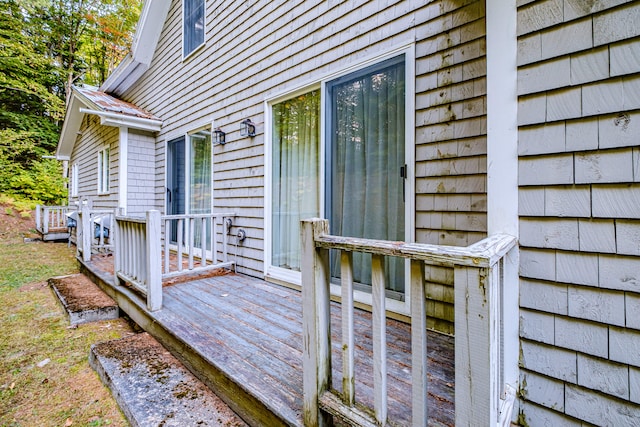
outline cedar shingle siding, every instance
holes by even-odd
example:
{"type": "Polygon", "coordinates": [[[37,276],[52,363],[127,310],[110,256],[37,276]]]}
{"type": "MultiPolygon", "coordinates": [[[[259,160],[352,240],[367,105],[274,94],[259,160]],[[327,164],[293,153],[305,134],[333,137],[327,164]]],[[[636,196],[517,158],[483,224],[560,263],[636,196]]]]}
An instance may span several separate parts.
{"type": "Polygon", "coordinates": [[[598,1],[548,0],[519,3],[518,17],[519,167],[519,198],[521,258],[521,382],[523,419],[530,425],[579,425],[582,421],[599,425],[636,425],[640,416],[640,294],[640,160],[638,148],[640,138],[640,45],[640,3],[628,1],[598,1]]]}

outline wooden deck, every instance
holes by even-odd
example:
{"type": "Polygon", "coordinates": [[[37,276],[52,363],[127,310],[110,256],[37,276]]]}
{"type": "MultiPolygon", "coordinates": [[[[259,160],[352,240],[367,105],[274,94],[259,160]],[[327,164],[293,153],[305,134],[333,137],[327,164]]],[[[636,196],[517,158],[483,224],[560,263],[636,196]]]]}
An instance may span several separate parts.
{"type": "MultiPolygon", "coordinates": [[[[89,271],[129,316],[164,344],[237,412],[253,423],[263,425],[302,425],[302,329],[301,296],[299,292],[265,282],[261,280],[233,273],[164,286],[163,309],[152,313],[147,312],[143,299],[125,286],[114,286],[110,257],[94,257],[94,261],[84,264],[89,271]]],[[[430,332],[428,342],[429,390],[428,394],[429,426],[454,426],[454,338],[430,332]]],[[[411,421],[411,390],[410,325],[389,319],[387,323],[389,391],[389,419],[392,424],[409,425],[411,421]]],[[[368,312],[356,310],[356,400],[368,406],[372,405],[371,316],[368,312]]],[[[332,305],[333,366],[333,388],[341,390],[340,316],[339,304],[332,305]]]]}

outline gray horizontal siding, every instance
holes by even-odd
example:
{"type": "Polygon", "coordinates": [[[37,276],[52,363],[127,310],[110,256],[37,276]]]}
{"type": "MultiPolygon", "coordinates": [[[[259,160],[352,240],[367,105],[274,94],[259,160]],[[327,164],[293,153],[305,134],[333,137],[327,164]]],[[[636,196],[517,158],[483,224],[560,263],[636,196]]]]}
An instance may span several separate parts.
{"type": "MultiPolygon", "coordinates": [[[[486,229],[484,185],[485,163],[485,79],[483,2],[473,0],[424,3],[417,2],[370,1],[266,1],[247,4],[236,0],[207,4],[206,46],[183,62],[181,54],[181,2],[173,1],[151,67],[124,98],[164,119],[165,124],[157,140],[162,142],[187,132],[196,126],[213,121],[227,133],[227,145],[214,147],[214,209],[238,211],[237,225],[246,229],[248,235],[239,258],[239,271],[258,276],[263,273],[264,223],[264,100],[274,94],[294,88],[401,44],[416,40],[416,133],[418,202],[438,194],[437,210],[422,209],[421,218],[435,215],[416,231],[417,240],[427,242],[472,243],[484,237],[486,229]],[[450,165],[445,157],[429,156],[436,146],[455,145],[461,157],[470,157],[450,165]],[[248,116],[258,125],[255,138],[240,138],[239,122],[248,116]],[[458,175],[460,185],[467,181],[469,201],[460,201],[453,190],[458,175]],[[446,181],[451,184],[447,192],[440,195],[432,180],[446,181]],[[436,217],[444,217],[444,226],[436,226],[436,217]],[[451,124],[451,134],[438,129],[451,124]],[[447,93],[446,100],[437,96],[443,89],[447,93]]],[[[155,182],[156,198],[164,200],[164,143],[156,149],[156,168],[160,173],[155,182]]]]}
{"type": "Polygon", "coordinates": [[[96,209],[115,209],[118,205],[118,196],[119,180],[118,176],[119,146],[119,128],[101,126],[99,117],[86,114],[71,156],[69,164],[78,163],[79,168],[78,179],[78,197],[69,198],[70,204],[80,200],[88,200],[91,206],[96,209]],[[110,190],[108,194],[98,194],[98,152],[105,147],[110,147],[110,190]]]}

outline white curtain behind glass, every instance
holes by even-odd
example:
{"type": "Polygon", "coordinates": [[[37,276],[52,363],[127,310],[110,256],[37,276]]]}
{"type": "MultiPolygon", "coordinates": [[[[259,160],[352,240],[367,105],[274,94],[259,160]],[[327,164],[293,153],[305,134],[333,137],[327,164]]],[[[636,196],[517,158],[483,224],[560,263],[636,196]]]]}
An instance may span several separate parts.
{"type": "Polygon", "coordinates": [[[273,106],[273,175],[272,242],[272,265],[299,271],[301,251],[300,244],[300,220],[319,216],[319,210],[319,108],[320,96],[319,91],[313,91],[273,106]]]}
{"type": "MultiPolygon", "coordinates": [[[[194,214],[204,214],[211,213],[212,203],[212,190],[211,143],[210,134],[207,132],[200,132],[190,136],[190,190],[189,213],[194,214]]],[[[196,247],[200,247],[201,237],[201,222],[196,220],[195,235],[195,243],[196,247]]]]}
{"type": "MultiPolygon", "coordinates": [[[[405,161],[404,107],[405,103],[404,63],[400,62],[350,79],[343,79],[330,86],[332,115],[331,142],[331,206],[329,214],[331,234],[397,241],[404,241],[404,225],[405,211],[403,195],[403,182],[399,172],[405,161]]],[[[402,259],[387,258],[386,265],[388,289],[404,292],[404,263],[402,259]]],[[[371,284],[370,255],[354,254],[354,280],[366,284],[371,284]]],[[[339,275],[339,264],[334,262],[333,275],[339,275]]]]}

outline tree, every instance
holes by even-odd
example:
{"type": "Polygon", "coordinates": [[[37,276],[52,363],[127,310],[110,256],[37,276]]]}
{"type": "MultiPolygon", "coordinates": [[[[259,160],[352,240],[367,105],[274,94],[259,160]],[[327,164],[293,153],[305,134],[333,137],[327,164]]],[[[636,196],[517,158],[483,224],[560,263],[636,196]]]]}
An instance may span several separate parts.
{"type": "Polygon", "coordinates": [[[51,89],[57,79],[54,64],[44,55],[44,46],[36,39],[30,38],[25,30],[27,22],[24,14],[16,1],[8,0],[0,16],[0,156],[21,168],[27,168],[44,154],[48,154],[55,148],[59,134],[58,121],[63,117],[64,105],[60,98],[53,93],[51,89]]]}
{"type": "Polygon", "coordinates": [[[128,50],[140,9],[140,0],[0,0],[0,192],[45,202],[57,202],[64,193],[61,164],[41,157],[53,154],[58,141],[66,97],[72,84],[88,83],[98,85],[102,83],[128,50]]]}
{"type": "Polygon", "coordinates": [[[93,24],[86,36],[93,42],[84,44],[88,67],[85,79],[87,83],[98,86],[102,84],[129,51],[133,32],[140,13],[141,0],[104,0],[100,8],[89,15],[88,20],[93,24]]]}

